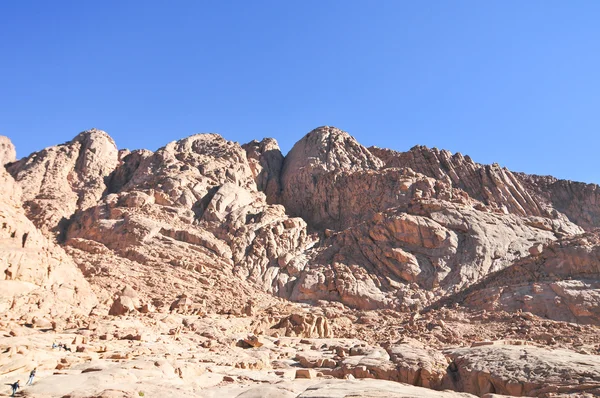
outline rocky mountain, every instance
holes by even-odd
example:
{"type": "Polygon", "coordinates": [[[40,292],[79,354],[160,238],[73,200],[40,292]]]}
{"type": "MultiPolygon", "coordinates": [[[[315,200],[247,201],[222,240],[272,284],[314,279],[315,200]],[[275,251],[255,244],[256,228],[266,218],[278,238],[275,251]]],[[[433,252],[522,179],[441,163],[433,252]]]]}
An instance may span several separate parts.
{"type": "MultiPolygon", "coordinates": [[[[92,128],[70,141],[16,161],[14,148],[7,138],[0,139],[2,243],[0,250],[3,320],[9,345],[25,324],[65,333],[69,327],[86,328],[87,344],[78,344],[91,360],[154,358],[168,352],[151,344],[159,341],[180,354],[170,365],[180,380],[199,376],[200,362],[245,369],[310,369],[304,376],[332,378],[377,378],[433,389],[447,389],[479,395],[490,393],[525,395],[598,392],[600,376],[592,372],[599,351],[600,303],[600,187],[513,172],[495,165],[481,165],[462,155],[419,146],[405,152],[363,146],[347,133],[328,125],[309,132],[284,156],[273,138],[241,145],[214,134],[200,134],[169,143],[156,151],[119,149],[106,133],[92,128]],[[529,340],[542,347],[555,345],[591,356],[559,374],[548,372],[546,355],[532,348],[539,371],[549,376],[545,379],[528,373],[515,377],[506,368],[483,364],[476,349],[465,346],[485,339],[504,341],[485,356],[519,362],[511,341],[529,340]],[[578,339],[569,337],[567,321],[580,327],[578,339]],[[313,338],[311,350],[301,350],[300,339],[313,338]],[[513,313],[518,319],[527,325],[513,330],[513,313]],[[580,381],[562,383],[565,374],[580,381]],[[139,342],[136,350],[120,341],[139,342]]],[[[27,342],[31,348],[0,367],[0,376],[17,373],[16,363],[41,363],[36,353],[42,346],[27,342]]],[[[217,387],[227,377],[238,385],[243,376],[226,373],[215,386],[214,393],[235,396],[285,396],[281,389],[244,395],[242,390],[217,387]]],[[[283,389],[294,396],[322,396],[306,383],[304,389],[293,383],[283,389]]],[[[365,386],[364,396],[389,396],[385,384],[365,386]]],[[[346,397],[347,383],[317,385],[316,391],[332,388],[346,397]]],[[[180,393],[209,396],[208,382],[180,393]]],[[[122,369],[114,366],[103,373],[107,383],[122,369]]],[[[112,396],[97,389],[104,383],[80,396],[112,396]]],[[[47,368],[56,367],[54,353],[44,359],[47,368]]],[[[288,370],[266,377],[271,385],[288,370]]],[[[74,391],[54,391],[50,396],[70,395],[74,391]]],[[[165,394],[162,386],[152,384],[155,394],[165,394]]],[[[76,362],[60,368],[76,369],[76,362]]]]}
{"type": "MultiPolygon", "coordinates": [[[[83,277],[70,257],[48,237],[43,234],[27,217],[22,205],[24,195],[19,186],[3,167],[0,170],[0,235],[0,312],[8,313],[12,316],[42,327],[52,328],[54,320],[82,318],[88,314],[97,301],[88,283],[83,277]]],[[[5,137],[0,138],[0,161],[2,165],[15,160],[15,149],[5,137]]]]}

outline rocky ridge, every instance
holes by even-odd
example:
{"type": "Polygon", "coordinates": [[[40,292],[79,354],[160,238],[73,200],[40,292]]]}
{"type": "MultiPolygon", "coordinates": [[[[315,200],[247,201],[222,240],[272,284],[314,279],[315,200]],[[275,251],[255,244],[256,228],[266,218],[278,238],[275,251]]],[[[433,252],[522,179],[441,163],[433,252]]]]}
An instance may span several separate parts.
{"type": "MultiPolygon", "coordinates": [[[[200,134],[170,143],[155,152],[118,150],[113,140],[101,130],[85,131],[69,142],[16,161],[12,144],[6,139],[0,140],[0,154],[8,172],[3,172],[2,216],[6,221],[5,244],[0,252],[6,283],[4,325],[7,348],[13,352],[2,373],[6,377],[39,360],[46,347],[13,342],[23,324],[64,332],[70,327],[85,327],[85,342],[79,364],[45,361],[45,369],[65,369],[77,381],[97,365],[104,381],[80,396],[124,396],[142,391],[136,382],[117,393],[99,389],[126,368],[102,365],[124,359],[146,373],[137,375],[158,395],[171,388],[149,383],[156,369],[149,365],[162,352],[154,343],[168,344],[179,358],[167,358],[169,383],[194,380],[207,371],[218,376],[179,391],[183,394],[242,396],[319,396],[326,390],[343,397],[361,386],[364,396],[390,396],[393,386],[322,380],[331,379],[382,379],[428,388],[425,392],[408,389],[397,396],[431,396],[433,390],[449,389],[479,395],[496,393],[522,395],[595,394],[600,378],[585,367],[596,367],[600,271],[597,187],[510,172],[496,165],[480,165],[461,155],[418,146],[405,153],[361,145],[346,132],[327,126],[312,130],[284,157],[273,138],[240,145],[213,134],[200,134]],[[515,376],[519,363],[497,368],[481,363],[473,347],[483,340],[514,339],[491,347],[485,357],[512,360],[515,342],[527,340],[544,347],[569,349],[559,366],[533,348],[528,353],[539,357],[536,370],[515,376]],[[568,328],[566,321],[580,326],[574,336],[558,332],[568,328]],[[259,381],[273,387],[245,391],[259,381]],[[567,369],[558,376],[549,371],[554,365],[567,369]],[[222,366],[246,370],[233,373],[222,366]],[[29,347],[19,352],[18,343],[29,347]]],[[[49,396],[74,394],[76,390],[55,391],[48,385],[35,391],[53,391],[49,396]]]]}
{"type": "MultiPolygon", "coordinates": [[[[22,192],[20,187],[4,168],[0,168],[0,234],[0,312],[9,313],[14,317],[41,327],[52,328],[59,319],[75,321],[78,316],[80,322],[85,322],[81,318],[87,315],[96,303],[96,299],[89,285],[73,261],[62,248],[55,244],[46,236],[26,217],[26,213],[21,204],[22,192]]],[[[3,165],[14,160],[15,149],[7,140],[2,140],[2,150],[0,161],[3,165]]]]}

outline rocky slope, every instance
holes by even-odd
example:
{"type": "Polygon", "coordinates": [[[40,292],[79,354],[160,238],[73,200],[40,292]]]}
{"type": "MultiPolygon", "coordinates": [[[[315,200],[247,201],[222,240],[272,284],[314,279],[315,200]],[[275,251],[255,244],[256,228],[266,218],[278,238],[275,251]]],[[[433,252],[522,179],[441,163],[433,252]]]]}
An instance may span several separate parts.
{"type": "Polygon", "coordinates": [[[23,204],[31,220],[44,232],[51,231],[60,232],[59,228],[78,210],[81,210],[96,204],[106,190],[105,180],[114,169],[118,160],[118,151],[114,142],[106,133],[93,129],[80,134],[71,141],[33,154],[7,166],[9,173],[18,181],[23,193],[23,204]]]}
{"type": "Polygon", "coordinates": [[[551,207],[564,214],[571,220],[587,230],[597,229],[600,224],[600,187],[595,184],[588,184],[565,180],[560,180],[550,176],[544,176],[528,175],[521,173],[517,173],[516,176],[529,191],[533,192],[537,201],[551,207]]]}
{"type": "Polygon", "coordinates": [[[600,280],[598,276],[600,272],[600,234],[598,231],[560,240],[551,243],[532,247],[532,256],[516,262],[508,268],[488,276],[479,283],[449,299],[462,302],[472,308],[492,310],[525,311],[553,319],[584,324],[600,324],[600,280]]]}
{"type": "Polygon", "coordinates": [[[600,321],[600,248],[598,187],[515,173],[495,165],[481,165],[462,155],[418,146],[404,153],[374,147],[366,149],[347,133],[327,125],[309,133],[284,157],[273,138],[241,145],[214,134],[200,134],[169,143],[155,152],[119,150],[108,134],[95,129],[81,133],[71,141],[15,161],[15,150],[7,139],[0,139],[0,157],[7,170],[0,170],[1,249],[3,346],[10,354],[0,366],[0,377],[10,377],[33,365],[65,371],[72,381],[58,388],[53,377],[26,392],[27,396],[135,396],[145,389],[148,396],[160,396],[176,387],[180,396],[348,396],[353,389],[366,396],[432,396],[434,390],[448,389],[481,396],[487,393],[537,395],[597,393],[600,377],[593,370],[600,347],[597,330],[600,321]],[[49,339],[67,332],[79,354],[66,357],[48,351],[49,339]],[[519,340],[536,344],[525,355],[537,358],[534,369],[516,374],[514,370],[524,366],[519,340]],[[400,382],[430,389],[424,391],[398,385],[328,380],[367,378],[400,382]],[[564,348],[555,364],[537,347],[564,348]],[[483,340],[504,340],[482,354],[477,346],[483,340]],[[54,329],[57,334],[44,337],[22,325],[54,329]],[[105,386],[118,386],[119,373],[138,373],[114,391],[105,386]],[[150,381],[163,374],[160,384],[150,381]]]}
{"type": "Polygon", "coordinates": [[[548,209],[541,206],[523,186],[513,173],[505,168],[500,168],[498,164],[484,165],[474,163],[470,158],[459,153],[453,155],[448,151],[428,148],[423,146],[417,146],[404,153],[400,153],[385,149],[373,148],[369,149],[382,158],[385,162],[386,167],[408,167],[417,172],[436,179],[447,182],[454,187],[464,190],[469,196],[482,202],[486,206],[496,211],[524,216],[528,215],[535,216],[549,215],[548,209]]]}
{"type": "Polygon", "coordinates": [[[323,299],[341,301],[357,308],[377,308],[414,309],[430,303],[432,299],[466,287],[528,255],[532,245],[583,232],[582,228],[554,209],[541,207],[511,172],[492,166],[480,166],[461,156],[418,147],[405,154],[384,150],[364,148],[346,133],[334,128],[327,127],[314,130],[297,143],[285,159],[282,174],[282,202],[291,214],[304,217],[310,228],[325,234],[319,253],[312,259],[310,269],[301,275],[291,298],[295,300],[323,299]]]}
{"type": "MultiPolygon", "coordinates": [[[[12,317],[43,327],[51,328],[54,321],[71,317],[87,315],[97,301],[89,285],[70,257],[39,230],[26,216],[21,204],[21,188],[4,168],[0,168],[0,253],[0,313],[10,313],[12,317]]],[[[4,164],[14,160],[15,151],[10,142],[4,137],[0,137],[0,163],[4,164]]]]}
{"type": "MultiPolygon", "coordinates": [[[[405,153],[375,148],[365,148],[347,133],[332,127],[321,127],[304,136],[284,159],[274,140],[254,141],[242,146],[214,134],[197,135],[171,143],[154,153],[148,151],[118,152],[111,138],[99,129],[83,132],[70,142],[29,156],[7,167],[24,191],[23,201],[29,216],[51,238],[61,240],[88,275],[106,273],[107,267],[92,265],[104,262],[140,269],[147,282],[139,285],[146,300],[163,302],[169,298],[154,295],[163,278],[156,278],[166,264],[180,272],[190,271],[210,286],[226,286],[232,279],[247,289],[255,289],[299,302],[338,301],[355,308],[409,310],[422,308],[447,295],[454,294],[530,255],[529,248],[583,233],[589,222],[580,227],[552,205],[539,199],[542,188],[532,189],[525,179],[497,166],[482,166],[461,155],[418,146],[405,153]]],[[[578,207],[588,214],[595,212],[593,196],[578,207]]],[[[211,296],[198,292],[191,300],[205,303],[211,296]]],[[[109,298],[129,283],[125,281],[104,297],[108,306],[109,298]]],[[[237,298],[229,303],[232,308],[243,306],[237,298]]]]}

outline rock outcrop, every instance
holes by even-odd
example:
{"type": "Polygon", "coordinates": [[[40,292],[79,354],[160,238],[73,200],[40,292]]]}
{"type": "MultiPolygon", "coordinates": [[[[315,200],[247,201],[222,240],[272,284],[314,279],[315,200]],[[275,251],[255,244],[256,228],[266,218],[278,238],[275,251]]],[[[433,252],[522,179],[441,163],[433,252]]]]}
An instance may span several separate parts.
{"type": "MultiPolygon", "coordinates": [[[[34,318],[51,320],[69,317],[76,314],[87,315],[96,301],[89,285],[71,258],[59,247],[41,233],[26,216],[25,212],[21,205],[21,189],[4,168],[0,168],[0,250],[0,312],[6,317],[16,319],[23,318],[30,323],[34,318]]],[[[1,137],[10,159],[15,154],[9,141],[1,137]]]]}
{"type": "MultiPolygon", "coordinates": [[[[363,147],[346,132],[332,127],[321,127],[310,132],[283,158],[275,140],[254,141],[241,146],[214,134],[201,134],[173,142],[156,151],[117,151],[113,141],[103,132],[92,130],[82,133],[71,142],[38,153],[7,166],[25,191],[24,202],[30,216],[51,238],[58,233],[84,271],[96,275],[103,272],[89,264],[112,263],[158,270],[167,264],[191,275],[197,275],[212,289],[235,283],[293,300],[315,303],[319,300],[337,301],[358,309],[390,308],[402,311],[420,309],[472,285],[530,255],[530,248],[584,232],[549,204],[535,200],[539,195],[509,171],[495,166],[481,166],[462,156],[418,146],[405,153],[363,147]]],[[[153,297],[156,288],[141,293],[144,300],[173,301],[173,296],[153,297]]],[[[231,300],[231,311],[243,311],[247,297],[231,300]]],[[[98,292],[110,306],[110,296],[129,282],[111,287],[113,293],[98,292]]],[[[199,292],[190,300],[209,304],[206,294],[199,292]]],[[[152,287],[161,280],[143,273],[152,287]]]]}
{"type": "MultiPolygon", "coordinates": [[[[298,142],[294,146],[285,158],[281,178],[283,194],[282,202],[290,214],[302,217],[311,227],[319,229],[329,228],[342,229],[368,216],[369,211],[377,211],[377,208],[362,208],[360,213],[350,211],[354,203],[347,203],[351,196],[359,200],[360,195],[353,195],[358,187],[342,183],[330,189],[338,176],[351,178],[353,172],[367,173],[376,171],[383,166],[382,161],[371,153],[347,133],[333,127],[326,126],[313,130],[298,142]],[[336,192],[343,187],[353,194],[342,197],[336,192]]],[[[368,183],[361,188],[365,195],[378,194],[367,189],[368,183]]],[[[368,180],[370,175],[376,178],[376,174],[365,175],[364,180],[368,180]]]]}
{"type": "Polygon", "coordinates": [[[543,176],[529,175],[522,173],[516,173],[515,175],[530,192],[533,192],[535,197],[538,202],[551,207],[564,214],[573,222],[587,230],[592,230],[600,227],[600,187],[595,184],[588,184],[565,180],[560,180],[550,176],[543,176]]]}
{"type": "MultiPolygon", "coordinates": [[[[343,357],[337,361],[333,361],[332,369],[323,370],[324,374],[329,374],[339,378],[346,378],[350,375],[356,379],[372,379],[389,380],[427,388],[435,390],[440,390],[453,387],[452,382],[448,377],[447,370],[449,363],[445,356],[436,350],[430,349],[415,341],[410,341],[390,345],[385,348],[365,345],[356,345],[348,349],[338,346],[334,347],[337,355],[343,357]]],[[[324,361],[320,362],[313,359],[314,363],[325,365],[324,361]]]]}
{"type": "Polygon", "coordinates": [[[471,197],[482,202],[495,211],[515,214],[521,216],[548,216],[548,210],[540,206],[532,196],[522,185],[517,177],[505,168],[501,168],[498,164],[488,165],[483,165],[473,162],[470,157],[457,153],[453,155],[447,150],[430,149],[423,146],[416,146],[407,152],[401,153],[385,149],[371,148],[369,149],[385,161],[385,167],[407,167],[417,172],[440,181],[446,181],[453,187],[462,189],[471,197]]]}
{"type": "Polygon", "coordinates": [[[14,162],[16,159],[16,151],[14,146],[8,137],[0,136],[0,167],[8,163],[14,162]]]}
{"type": "MultiPolygon", "coordinates": [[[[74,253],[91,252],[97,257],[111,256],[105,261],[126,264],[136,263],[139,267],[157,270],[164,269],[164,264],[177,267],[179,271],[200,278],[205,287],[216,290],[233,291],[236,285],[248,285],[242,291],[257,287],[269,293],[286,295],[287,284],[295,269],[287,264],[315,240],[306,233],[306,224],[301,218],[288,218],[282,205],[270,205],[260,188],[268,191],[278,180],[276,172],[269,169],[277,170],[276,142],[268,141],[256,145],[254,162],[248,161],[246,149],[215,134],[200,134],[169,144],[153,153],[146,151],[123,154],[121,163],[109,177],[109,192],[96,205],[77,212],[73,217],[65,234],[68,246],[73,247],[74,253]]],[[[233,295],[226,300],[221,297],[210,297],[200,289],[194,289],[197,293],[189,298],[196,302],[204,301],[210,307],[223,308],[226,303],[230,311],[241,312],[248,298],[246,295],[233,295]]],[[[143,296],[150,300],[157,290],[164,282],[152,276],[153,270],[145,276],[153,280],[143,296]]],[[[162,296],[161,301],[170,299],[162,296]]]]}
{"type": "MultiPolygon", "coordinates": [[[[418,147],[406,153],[364,147],[348,134],[331,126],[312,130],[283,158],[275,140],[254,141],[243,146],[213,134],[201,134],[171,143],[153,153],[149,151],[118,152],[105,133],[93,130],[81,134],[68,144],[48,149],[8,166],[27,193],[25,201],[30,217],[48,231],[60,231],[77,258],[89,257],[77,254],[90,249],[96,257],[110,254],[110,260],[157,269],[166,263],[200,275],[210,287],[226,285],[230,275],[270,294],[307,302],[322,300],[339,301],[354,308],[412,310],[431,305],[435,300],[481,281],[484,277],[530,255],[531,246],[582,233],[583,229],[547,204],[539,204],[515,175],[496,166],[482,166],[461,155],[418,147]],[[44,190],[66,179],[71,182],[50,195],[44,190]],[[71,165],[56,173],[51,170],[62,161],[71,165]],[[50,168],[46,176],[39,177],[43,164],[50,168]],[[84,182],[91,188],[83,191],[84,182]]],[[[199,294],[195,301],[207,299],[199,294]]]]}
{"type": "Polygon", "coordinates": [[[241,145],[214,134],[199,134],[170,143],[156,151],[118,150],[110,136],[98,130],[85,131],[69,142],[17,160],[11,142],[0,136],[0,141],[0,225],[0,352],[0,383],[12,382],[38,366],[40,381],[24,390],[26,396],[198,396],[211,397],[430,396],[600,394],[597,355],[600,351],[600,232],[597,187],[514,173],[495,165],[480,165],[461,155],[418,146],[404,153],[360,145],[351,135],[331,126],[312,130],[284,157],[273,138],[241,145]]]}
{"type": "Polygon", "coordinates": [[[277,142],[271,138],[266,138],[259,142],[255,140],[242,146],[246,150],[247,156],[258,190],[265,193],[269,204],[279,203],[281,200],[281,175],[284,159],[277,142]]]}
{"type": "Polygon", "coordinates": [[[539,247],[534,246],[532,256],[517,262],[504,270],[486,277],[482,282],[459,294],[454,300],[459,300],[472,308],[491,310],[524,311],[555,320],[600,325],[600,231],[569,238],[565,238],[539,247]]]}
{"type": "Polygon", "coordinates": [[[600,356],[584,355],[565,350],[551,350],[525,345],[521,346],[498,344],[467,348],[451,349],[444,352],[453,359],[453,373],[459,390],[480,396],[487,393],[502,394],[512,396],[538,396],[545,397],[551,394],[587,394],[592,397],[600,394],[600,356]]]}
{"type": "Polygon", "coordinates": [[[71,141],[61,145],[48,148],[8,165],[7,169],[21,187],[23,194],[23,204],[29,218],[44,232],[50,231],[60,233],[75,212],[96,205],[106,190],[106,179],[118,164],[118,150],[113,140],[103,131],[93,129],[81,133],[71,141]]]}
{"type": "Polygon", "coordinates": [[[291,214],[303,216],[310,228],[321,232],[320,250],[310,253],[309,266],[300,274],[289,297],[298,301],[333,300],[355,307],[369,309],[379,308],[414,309],[427,305],[433,298],[460,290],[528,255],[532,242],[544,243],[565,236],[582,233],[583,229],[550,208],[540,207],[512,173],[496,166],[481,166],[459,155],[452,157],[448,152],[415,148],[406,154],[363,147],[346,133],[332,127],[323,127],[313,131],[297,143],[285,159],[282,174],[282,202],[291,214]]]}

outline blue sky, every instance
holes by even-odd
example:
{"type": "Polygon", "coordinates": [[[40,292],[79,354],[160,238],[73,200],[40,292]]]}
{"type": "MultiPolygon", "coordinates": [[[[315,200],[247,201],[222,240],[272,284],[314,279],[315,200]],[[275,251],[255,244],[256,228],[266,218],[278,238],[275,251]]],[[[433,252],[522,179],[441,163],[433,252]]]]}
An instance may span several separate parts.
{"type": "Polygon", "coordinates": [[[352,1],[348,0],[232,1],[0,1],[0,134],[11,137],[20,156],[68,140],[84,129],[95,127],[108,131],[120,148],[145,148],[154,150],[166,143],[199,132],[215,132],[240,143],[264,137],[276,137],[285,153],[309,130],[321,125],[334,125],[354,135],[362,144],[406,150],[417,144],[463,152],[482,164],[495,162],[514,170],[600,184],[600,169],[597,162],[600,137],[600,1],[352,1]]]}

